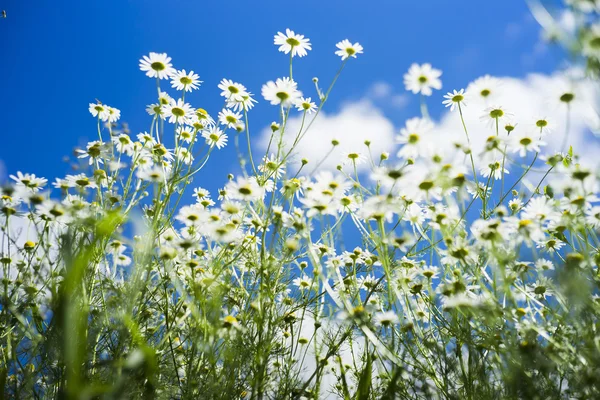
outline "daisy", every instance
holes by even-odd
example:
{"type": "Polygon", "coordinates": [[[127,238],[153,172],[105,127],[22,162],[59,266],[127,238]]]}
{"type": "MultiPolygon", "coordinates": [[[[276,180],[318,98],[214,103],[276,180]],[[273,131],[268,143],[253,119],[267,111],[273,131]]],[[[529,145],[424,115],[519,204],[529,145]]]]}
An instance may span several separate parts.
{"type": "Polygon", "coordinates": [[[191,143],[192,141],[196,141],[196,136],[193,128],[189,126],[179,126],[176,131],[179,138],[181,140],[187,143],[191,143]]]}
{"type": "Polygon", "coordinates": [[[273,105],[281,104],[284,107],[290,106],[296,104],[302,96],[302,92],[297,90],[297,83],[288,77],[278,78],[276,82],[270,81],[266,84],[262,86],[262,96],[273,105]]]}
{"type": "Polygon", "coordinates": [[[88,143],[85,150],[77,149],[78,158],[89,158],[89,165],[91,165],[95,162],[103,163],[103,157],[107,155],[107,149],[98,141],[93,141],[88,143]]]}
{"type": "Polygon", "coordinates": [[[35,174],[27,174],[29,173],[24,174],[18,170],[16,177],[15,175],[10,175],[10,178],[14,180],[17,186],[19,186],[27,188],[34,192],[38,191],[46,185],[47,179],[40,177],[36,177],[35,174]]]}
{"type": "Polygon", "coordinates": [[[401,129],[400,134],[395,141],[403,145],[396,156],[403,158],[416,158],[429,155],[431,150],[431,142],[425,137],[433,130],[434,126],[432,122],[428,120],[419,118],[412,118],[407,121],[405,127],[401,129]]]}
{"type": "Polygon", "coordinates": [[[171,99],[169,103],[163,107],[163,111],[166,117],[169,117],[168,123],[178,123],[182,124],[187,123],[194,114],[192,107],[181,99],[176,100],[171,99]]]}
{"type": "Polygon", "coordinates": [[[197,202],[201,202],[202,200],[209,199],[210,197],[210,192],[206,189],[199,187],[197,188],[195,188],[193,192],[194,192],[193,196],[196,198],[197,202]]]}
{"type": "Polygon", "coordinates": [[[226,146],[228,138],[226,134],[222,130],[215,126],[214,126],[209,129],[202,132],[202,136],[206,139],[206,143],[210,146],[215,146],[220,149],[226,146]]]}
{"type": "Polygon", "coordinates": [[[165,176],[163,168],[157,166],[153,166],[146,169],[140,169],[136,172],[136,176],[141,180],[146,181],[158,183],[164,181],[165,176]]]}
{"type": "Polygon", "coordinates": [[[226,190],[228,194],[231,199],[235,199],[249,201],[258,200],[263,198],[265,192],[264,188],[259,185],[256,178],[252,178],[238,177],[236,181],[230,181],[226,186],[226,190]]]}
{"type": "Polygon", "coordinates": [[[432,92],[432,88],[438,90],[442,88],[442,84],[439,78],[442,74],[440,70],[432,68],[431,64],[427,63],[422,65],[414,64],[411,65],[408,72],[404,76],[404,83],[407,91],[411,91],[415,94],[420,93],[426,96],[431,96],[432,92]]]}
{"type": "Polygon", "coordinates": [[[295,34],[294,32],[289,29],[286,29],[286,33],[278,32],[278,34],[274,36],[274,44],[280,46],[278,50],[287,54],[291,52],[291,56],[293,57],[297,55],[300,57],[307,55],[307,51],[312,49],[309,39],[304,37],[304,35],[295,34]]]}
{"type": "Polygon", "coordinates": [[[222,89],[221,96],[225,97],[229,101],[233,101],[235,102],[242,101],[245,93],[246,95],[246,90],[245,86],[239,83],[232,81],[228,79],[222,79],[217,88],[222,89]]]}
{"type": "Polygon", "coordinates": [[[344,40],[336,44],[336,46],[339,50],[336,51],[335,54],[341,57],[342,60],[346,60],[347,58],[352,57],[356,58],[358,54],[363,54],[363,47],[357,42],[353,44],[347,39],[344,40]]]}
{"type": "Polygon", "coordinates": [[[119,110],[113,107],[107,106],[106,105],[108,116],[107,115],[107,120],[110,124],[111,123],[118,121],[120,118],[120,114],[121,114],[120,110],[119,110]]]}
{"type": "Polygon", "coordinates": [[[510,147],[513,153],[519,153],[520,157],[525,157],[528,152],[540,152],[540,147],[546,145],[546,143],[536,138],[538,135],[529,134],[525,132],[520,132],[510,137],[510,147]]]}
{"type": "Polygon", "coordinates": [[[185,68],[184,70],[176,71],[171,75],[171,81],[172,87],[178,90],[191,91],[199,88],[200,84],[204,81],[199,81],[199,76],[192,71],[187,74],[185,68]]]}
{"type": "Polygon", "coordinates": [[[595,206],[586,211],[586,221],[592,228],[596,229],[600,229],[600,206],[595,206]]]}
{"type": "Polygon", "coordinates": [[[183,147],[179,147],[176,151],[176,155],[177,159],[184,163],[184,164],[189,165],[193,162],[194,158],[192,154],[187,148],[183,147]]]}
{"type": "Polygon", "coordinates": [[[583,38],[583,54],[586,56],[598,59],[600,59],[600,24],[595,24],[588,30],[583,38]]]}
{"type": "Polygon", "coordinates": [[[311,101],[311,97],[307,98],[301,97],[297,103],[296,102],[296,107],[298,111],[303,111],[310,115],[311,114],[315,112],[317,107],[315,103],[311,101]]]}
{"type": "Polygon", "coordinates": [[[303,276],[295,278],[292,283],[302,291],[304,291],[310,289],[313,284],[313,280],[304,275],[303,276]]]}
{"type": "Polygon", "coordinates": [[[262,173],[270,177],[280,178],[284,174],[286,169],[285,164],[276,158],[274,154],[271,154],[270,157],[264,156],[262,161],[263,162],[258,168],[262,173]]]}
{"type": "Polygon", "coordinates": [[[399,319],[397,315],[392,311],[386,311],[384,312],[377,312],[374,316],[374,322],[376,326],[381,327],[379,326],[388,327],[399,323],[399,319]]]}
{"type": "Polygon", "coordinates": [[[146,111],[149,115],[153,116],[157,116],[164,120],[165,116],[163,112],[163,109],[161,104],[155,103],[156,104],[151,104],[146,106],[146,111]]]}
{"type": "Polygon", "coordinates": [[[342,152],[342,164],[347,165],[345,164],[358,165],[364,164],[368,159],[367,156],[360,152],[351,150],[346,151],[342,152]]]}
{"type": "Polygon", "coordinates": [[[223,125],[228,127],[229,128],[235,128],[238,123],[240,123],[240,121],[242,117],[242,115],[238,113],[236,113],[228,109],[223,109],[218,115],[219,122],[223,125]]]}
{"type": "Polygon", "coordinates": [[[508,112],[502,106],[497,105],[486,108],[480,118],[481,121],[485,123],[486,122],[489,127],[493,127],[500,119],[512,116],[512,113],[508,112]]]}
{"type": "Polygon", "coordinates": [[[465,92],[463,88],[459,91],[453,90],[453,92],[449,92],[443,97],[446,99],[442,104],[450,108],[451,113],[459,104],[466,107],[465,98],[465,92]]]}
{"type": "Polygon", "coordinates": [[[93,189],[97,188],[96,183],[85,175],[86,174],[80,173],[82,174],[71,175],[67,175],[65,178],[69,185],[69,187],[89,188],[93,189]]]}
{"type": "Polygon", "coordinates": [[[242,100],[226,100],[226,107],[234,110],[235,111],[244,111],[244,110],[248,111],[254,107],[254,104],[258,102],[253,98],[253,93],[247,92],[242,96],[242,100]]]}
{"type": "Polygon", "coordinates": [[[210,128],[210,127],[215,126],[215,122],[213,118],[202,108],[198,108],[193,116],[188,120],[188,124],[198,131],[210,128]]]}
{"type": "Polygon", "coordinates": [[[94,117],[98,117],[100,120],[105,121],[108,119],[108,108],[103,105],[99,103],[89,103],[89,111],[92,115],[94,117]]]}
{"type": "Polygon", "coordinates": [[[174,71],[171,62],[171,58],[165,53],[157,53],[151,52],[149,56],[145,56],[141,59],[139,65],[141,70],[146,72],[147,77],[156,77],[159,79],[165,79],[169,77],[174,71]]]}
{"type": "Polygon", "coordinates": [[[480,173],[484,178],[488,178],[497,180],[501,179],[503,174],[509,174],[509,172],[506,168],[502,169],[502,160],[495,160],[497,161],[490,162],[487,166],[480,168],[480,173]]]}
{"type": "Polygon", "coordinates": [[[124,153],[129,156],[133,155],[134,147],[134,143],[127,134],[122,134],[112,137],[112,141],[116,148],[119,153],[124,153]]]}
{"type": "Polygon", "coordinates": [[[501,86],[501,81],[497,78],[493,77],[489,75],[484,76],[479,78],[472,82],[467,88],[467,93],[469,94],[470,98],[482,100],[488,100],[497,96],[498,91],[498,87],[501,86]]]}
{"type": "Polygon", "coordinates": [[[539,129],[540,134],[544,134],[543,135],[551,133],[553,130],[553,125],[548,119],[544,117],[540,117],[535,120],[535,125],[537,129],[539,129]]]}

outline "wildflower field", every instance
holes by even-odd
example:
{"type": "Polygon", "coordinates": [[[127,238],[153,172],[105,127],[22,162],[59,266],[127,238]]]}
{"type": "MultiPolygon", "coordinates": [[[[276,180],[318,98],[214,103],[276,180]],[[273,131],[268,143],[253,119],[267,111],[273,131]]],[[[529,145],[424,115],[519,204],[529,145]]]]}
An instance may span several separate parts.
{"type": "Polygon", "coordinates": [[[370,54],[354,37],[334,43],[314,43],[307,36],[286,28],[274,35],[272,48],[290,67],[255,89],[225,77],[219,82],[203,82],[201,67],[180,64],[163,52],[140,55],[139,69],[155,92],[139,109],[148,122],[140,127],[127,125],[115,99],[89,102],[89,124],[81,128],[95,137],[74,153],[79,169],[61,178],[14,170],[0,188],[0,398],[78,399],[600,399],[600,213],[598,153],[580,157],[593,142],[571,143],[573,126],[599,131],[600,1],[569,0],[560,9],[572,18],[568,35],[551,19],[552,9],[530,0],[532,15],[543,25],[546,37],[572,54],[563,70],[510,98],[506,93],[514,81],[488,75],[465,81],[464,87],[442,89],[442,70],[428,63],[415,63],[398,75],[408,94],[420,103],[420,111],[395,131],[395,147],[381,151],[376,134],[350,146],[341,138],[311,136],[345,72],[370,54]],[[297,82],[294,77],[301,58],[310,57],[314,46],[328,46],[340,63],[328,81],[297,82]],[[222,173],[210,165],[224,148],[234,146],[237,157],[217,192],[202,187],[203,176],[222,173]],[[446,134],[427,109],[435,102],[444,104],[454,135],[446,134]],[[218,85],[221,97],[208,104],[194,104],[193,95],[207,85],[218,85]],[[519,103],[541,97],[538,116],[521,115],[519,103]],[[254,106],[272,107],[273,122],[253,119],[254,106]],[[323,157],[305,158],[306,149],[314,148],[323,157]]]}

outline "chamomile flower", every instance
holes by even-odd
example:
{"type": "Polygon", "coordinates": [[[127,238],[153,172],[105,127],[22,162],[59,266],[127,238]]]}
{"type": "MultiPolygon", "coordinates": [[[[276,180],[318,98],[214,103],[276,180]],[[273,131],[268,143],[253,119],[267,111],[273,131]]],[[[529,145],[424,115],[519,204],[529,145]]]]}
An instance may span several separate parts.
{"type": "Polygon", "coordinates": [[[270,177],[279,178],[285,173],[286,168],[285,164],[276,158],[274,154],[271,154],[270,157],[263,157],[262,163],[258,168],[262,173],[270,177]]]}
{"type": "Polygon", "coordinates": [[[107,106],[106,105],[108,115],[106,121],[110,122],[108,123],[113,123],[119,120],[121,115],[121,113],[119,109],[113,107],[107,106]]]}
{"type": "Polygon", "coordinates": [[[153,116],[157,116],[164,120],[165,119],[165,115],[163,111],[163,107],[161,104],[155,103],[156,104],[151,104],[147,105],[146,110],[148,114],[153,116]]]}
{"type": "Polygon", "coordinates": [[[528,152],[540,152],[540,147],[547,144],[539,139],[539,134],[530,134],[524,131],[522,131],[517,133],[510,137],[509,145],[513,153],[519,153],[520,157],[525,157],[528,152]]]}
{"type": "Polygon", "coordinates": [[[415,63],[411,65],[408,71],[404,76],[404,83],[407,91],[410,91],[415,94],[420,93],[425,96],[432,96],[432,89],[438,90],[442,88],[442,83],[439,77],[443,74],[440,70],[432,68],[431,64],[428,63],[420,65],[415,63]]]}
{"type": "Polygon", "coordinates": [[[226,190],[230,198],[236,200],[234,199],[249,201],[253,201],[257,200],[262,199],[265,193],[264,188],[259,185],[256,178],[251,178],[239,177],[234,181],[230,181],[226,186],[226,190]]]}
{"type": "Polygon", "coordinates": [[[243,96],[247,93],[245,86],[241,84],[228,79],[222,79],[218,86],[222,91],[220,95],[226,98],[227,101],[231,101],[238,102],[243,100],[243,96]]]}
{"type": "Polygon", "coordinates": [[[218,115],[219,122],[223,125],[229,128],[235,128],[237,124],[241,123],[242,115],[232,111],[228,109],[223,109],[218,115]]]}
{"type": "Polygon", "coordinates": [[[17,186],[27,188],[33,192],[37,192],[46,185],[48,179],[38,177],[34,174],[27,174],[29,173],[23,174],[22,172],[18,171],[16,175],[10,175],[10,178],[14,180],[17,186]]]}
{"type": "Polygon", "coordinates": [[[429,155],[431,151],[431,143],[427,137],[434,127],[433,123],[429,120],[418,118],[412,118],[407,121],[405,127],[401,129],[400,134],[395,141],[403,146],[401,148],[396,155],[403,158],[414,158],[423,157],[429,155]]]}
{"type": "Polygon", "coordinates": [[[103,158],[108,155],[107,149],[103,144],[98,141],[93,141],[88,143],[85,150],[77,149],[78,158],[89,158],[89,165],[92,165],[94,162],[103,163],[103,158]]]}
{"type": "Polygon", "coordinates": [[[296,103],[296,107],[298,111],[305,112],[310,115],[316,111],[317,107],[315,103],[311,101],[311,98],[305,98],[303,97],[299,99],[300,100],[296,103]]]}
{"type": "Polygon", "coordinates": [[[258,102],[253,98],[253,93],[247,92],[241,96],[242,100],[226,100],[226,107],[231,109],[234,111],[239,112],[244,111],[248,111],[254,107],[254,104],[258,102]]]}
{"type": "Polygon", "coordinates": [[[453,92],[447,93],[444,97],[446,100],[441,103],[447,107],[451,107],[450,108],[451,113],[456,108],[457,108],[459,104],[464,107],[466,106],[465,99],[465,93],[464,89],[460,89],[460,91],[453,90],[453,92]]]}
{"type": "Polygon", "coordinates": [[[503,174],[509,174],[508,169],[502,167],[503,164],[501,159],[489,162],[486,166],[480,168],[480,173],[484,178],[488,178],[497,180],[501,179],[503,174]]]}
{"type": "Polygon", "coordinates": [[[475,100],[482,100],[487,101],[496,98],[498,93],[498,89],[501,85],[501,81],[497,78],[493,77],[489,75],[484,76],[479,78],[469,84],[466,91],[470,99],[475,100]]]}
{"type": "Polygon", "coordinates": [[[115,147],[119,153],[123,153],[129,156],[133,155],[134,147],[134,143],[127,134],[122,134],[112,137],[112,141],[115,147]]]}
{"type": "Polygon", "coordinates": [[[139,65],[141,70],[145,72],[147,76],[152,78],[156,77],[159,79],[165,79],[171,76],[174,71],[171,62],[171,58],[165,53],[157,53],[151,52],[149,56],[145,56],[141,59],[139,65]]]}
{"type": "Polygon", "coordinates": [[[175,123],[184,124],[188,122],[190,118],[194,115],[194,111],[191,106],[183,101],[183,99],[179,99],[176,101],[172,98],[169,103],[163,107],[163,111],[168,119],[168,123],[175,123]]]}
{"type": "Polygon", "coordinates": [[[196,141],[196,135],[195,131],[193,127],[187,126],[183,125],[185,126],[179,126],[176,131],[177,135],[178,135],[179,139],[187,143],[191,143],[192,141],[196,141]]]}
{"type": "Polygon", "coordinates": [[[363,54],[363,47],[357,42],[353,44],[347,39],[345,39],[335,45],[339,50],[336,51],[335,54],[341,57],[342,60],[345,60],[350,57],[356,58],[358,54],[363,54]]]}
{"type": "Polygon", "coordinates": [[[191,152],[185,147],[178,147],[176,151],[176,155],[177,159],[184,163],[184,164],[189,165],[194,161],[194,158],[191,152]]]}
{"type": "Polygon", "coordinates": [[[498,121],[504,118],[513,116],[512,114],[506,110],[501,106],[495,105],[485,109],[483,113],[480,118],[481,121],[485,123],[490,127],[494,127],[498,121]]]}
{"type": "Polygon", "coordinates": [[[96,117],[105,122],[108,118],[108,108],[105,106],[99,103],[89,103],[89,112],[93,115],[91,116],[96,117]]]}
{"type": "Polygon", "coordinates": [[[171,81],[172,87],[178,90],[183,91],[187,91],[191,92],[193,90],[198,89],[200,85],[203,81],[199,80],[199,75],[195,74],[193,70],[187,73],[185,69],[184,70],[176,71],[171,75],[171,81]]]}
{"type": "Polygon", "coordinates": [[[375,313],[374,318],[374,322],[376,326],[381,327],[387,327],[395,325],[399,323],[399,319],[397,315],[392,311],[386,311],[384,312],[379,312],[375,313]]]}
{"type": "Polygon", "coordinates": [[[279,46],[278,50],[287,54],[291,53],[292,57],[296,56],[301,57],[307,55],[307,51],[312,49],[309,39],[304,37],[304,35],[297,34],[293,31],[289,29],[286,29],[286,33],[278,32],[278,34],[274,36],[274,44],[279,46]]]}
{"type": "Polygon", "coordinates": [[[554,125],[548,118],[544,117],[539,117],[534,120],[535,122],[535,128],[540,134],[541,135],[545,135],[551,133],[552,133],[554,125]]]}
{"type": "Polygon", "coordinates": [[[263,84],[261,92],[264,98],[273,105],[281,104],[284,108],[296,104],[302,96],[302,92],[297,89],[297,83],[288,77],[278,78],[275,82],[271,81],[264,85],[263,84]]]}
{"type": "Polygon", "coordinates": [[[228,138],[226,134],[222,130],[215,126],[213,126],[207,130],[202,131],[202,137],[206,138],[206,142],[210,147],[215,146],[220,149],[226,146],[228,138]]]}
{"type": "Polygon", "coordinates": [[[144,181],[153,182],[157,183],[165,181],[165,172],[163,168],[157,165],[144,169],[140,169],[136,172],[136,176],[140,179],[144,181]]]}
{"type": "Polygon", "coordinates": [[[298,277],[293,280],[293,284],[297,287],[302,291],[308,290],[312,287],[313,283],[313,280],[305,275],[300,276],[302,277],[298,277]]]}
{"type": "Polygon", "coordinates": [[[591,58],[600,59],[600,23],[592,25],[583,38],[583,54],[591,58]]]}

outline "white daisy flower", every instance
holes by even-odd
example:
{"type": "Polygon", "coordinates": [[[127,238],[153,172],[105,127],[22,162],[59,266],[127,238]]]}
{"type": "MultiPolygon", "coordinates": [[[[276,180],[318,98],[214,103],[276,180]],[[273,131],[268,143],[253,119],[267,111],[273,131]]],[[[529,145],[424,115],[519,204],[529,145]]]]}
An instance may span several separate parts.
{"type": "Polygon", "coordinates": [[[236,113],[228,109],[223,109],[218,115],[219,122],[223,125],[228,127],[229,128],[235,128],[237,124],[241,123],[242,115],[238,113],[236,113]]]}
{"type": "Polygon", "coordinates": [[[407,120],[405,127],[401,129],[400,134],[396,139],[396,142],[403,145],[397,154],[398,157],[405,158],[415,158],[428,156],[431,152],[431,142],[427,137],[434,127],[434,124],[429,120],[418,118],[414,118],[407,120]]]}
{"type": "Polygon", "coordinates": [[[335,45],[339,50],[336,51],[335,54],[341,57],[342,60],[346,60],[347,58],[352,57],[356,58],[358,54],[363,54],[363,47],[357,42],[353,44],[347,39],[345,39],[335,45]]]}
{"type": "Polygon", "coordinates": [[[192,107],[181,99],[176,100],[171,99],[169,103],[163,106],[163,111],[168,120],[169,123],[175,123],[184,124],[188,122],[190,118],[194,115],[194,111],[192,107]]]}
{"type": "Polygon", "coordinates": [[[512,152],[517,153],[522,157],[526,156],[528,152],[540,152],[540,147],[546,145],[546,143],[538,139],[539,134],[529,134],[525,132],[519,132],[510,137],[509,145],[512,152]]]}
{"type": "Polygon", "coordinates": [[[304,37],[304,35],[297,34],[289,29],[286,29],[286,33],[278,32],[278,34],[274,36],[274,44],[280,46],[278,50],[287,54],[291,53],[292,57],[297,55],[300,57],[307,55],[307,51],[312,49],[309,39],[304,37]]]}
{"type": "Polygon", "coordinates": [[[145,169],[141,169],[136,172],[136,176],[140,179],[144,181],[155,182],[163,182],[165,178],[165,172],[162,167],[156,166],[149,168],[145,169]]]}
{"type": "Polygon", "coordinates": [[[497,97],[498,93],[498,89],[501,85],[500,79],[493,77],[489,75],[484,76],[479,78],[469,84],[466,91],[470,99],[477,100],[484,100],[486,101],[497,97]]]}
{"type": "Polygon", "coordinates": [[[199,80],[199,76],[192,71],[186,73],[186,69],[174,72],[171,76],[171,81],[172,87],[178,90],[191,92],[193,90],[198,89],[200,85],[203,81],[199,80]]]}
{"type": "Polygon", "coordinates": [[[157,53],[151,52],[148,56],[144,56],[140,61],[140,70],[144,71],[149,78],[157,77],[160,79],[165,79],[171,76],[174,71],[171,62],[171,58],[165,53],[157,53]]]}
{"type": "Polygon", "coordinates": [[[495,105],[485,109],[483,114],[481,115],[480,120],[485,123],[490,127],[494,127],[498,121],[504,118],[508,117],[512,117],[512,113],[509,112],[501,106],[495,105]]]}
{"type": "Polygon", "coordinates": [[[228,79],[222,79],[218,86],[222,91],[220,95],[224,97],[229,101],[233,101],[235,102],[242,101],[244,95],[247,92],[245,86],[241,84],[228,79]]]}
{"type": "Polygon", "coordinates": [[[100,120],[105,121],[108,119],[108,108],[105,106],[99,103],[89,103],[89,111],[92,115],[94,117],[98,117],[100,120]]]}
{"type": "Polygon", "coordinates": [[[446,99],[442,104],[446,107],[450,107],[451,113],[456,108],[457,108],[459,104],[466,107],[465,98],[465,93],[464,89],[460,89],[460,91],[453,90],[453,92],[449,92],[443,97],[446,99]]]}
{"type": "Polygon", "coordinates": [[[442,83],[439,77],[443,74],[440,70],[432,68],[431,64],[427,63],[422,65],[415,64],[411,65],[408,72],[404,76],[404,83],[407,90],[415,94],[420,93],[426,96],[431,96],[432,92],[432,88],[438,90],[442,88],[442,83]]]}
{"type": "Polygon", "coordinates": [[[210,146],[215,146],[220,149],[226,146],[228,138],[226,134],[222,130],[215,126],[214,126],[202,132],[202,136],[206,139],[206,143],[210,146]]]}
{"type": "Polygon", "coordinates": [[[302,93],[297,88],[297,83],[293,80],[287,77],[276,79],[276,82],[270,81],[262,87],[262,96],[273,105],[277,105],[280,104],[285,107],[294,105],[298,102],[302,95],[302,93]]]}
{"type": "Polygon", "coordinates": [[[310,97],[306,98],[303,97],[299,99],[300,100],[296,103],[296,107],[298,111],[305,112],[310,115],[311,114],[315,112],[317,108],[316,103],[312,102],[310,97]]]}

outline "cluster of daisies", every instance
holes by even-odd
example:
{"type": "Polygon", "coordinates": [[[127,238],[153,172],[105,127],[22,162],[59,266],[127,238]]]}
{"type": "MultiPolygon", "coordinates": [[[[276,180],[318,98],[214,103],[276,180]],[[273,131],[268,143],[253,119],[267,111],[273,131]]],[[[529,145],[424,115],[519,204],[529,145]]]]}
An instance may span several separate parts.
{"type": "MultiPolygon", "coordinates": [[[[129,364],[136,353],[124,354],[115,331],[123,324],[139,341],[155,347],[161,389],[198,395],[190,382],[218,381],[241,363],[261,362],[260,367],[244,365],[244,371],[262,370],[258,377],[239,374],[234,390],[270,392],[275,397],[285,380],[298,393],[308,388],[322,391],[321,381],[327,374],[340,384],[326,388],[347,399],[367,375],[374,386],[400,377],[407,398],[466,398],[468,368],[486,370],[477,383],[502,393],[507,385],[503,373],[511,345],[552,345],[566,363],[561,376],[576,386],[577,348],[565,343],[564,330],[587,332],[569,319],[569,299],[557,281],[566,265],[587,284],[598,276],[600,213],[598,175],[580,165],[572,151],[541,155],[543,146],[552,138],[553,124],[545,118],[519,123],[505,107],[493,103],[501,81],[488,75],[445,95],[443,104],[459,114],[464,136],[449,154],[436,145],[436,126],[427,113],[408,120],[399,131],[395,157],[386,152],[374,157],[366,140],[364,149],[348,152],[336,170],[290,171],[296,144],[304,138],[302,127],[290,147],[270,145],[256,166],[249,146],[248,163],[212,195],[205,187],[190,188],[192,177],[201,176],[212,150],[227,145],[227,129],[247,133],[248,113],[258,102],[244,85],[225,78],[218,85],[225,104],[214,119],[205,109],[192,107],[184,97],[203,83],[195,72],[174,69],[167,54],[151,53],[140,60],[140,69],[158,82],[158,100],[145,108],[151,117],[150,128],[132,137],[128,125],[118,123],[121,111],[98,102],[88,106],[97,123],[98,138],[77,151],[82,170],[52,183],[62,196],[54,200],[45,178],[18,172],[2,190],[0,209],[2,289],[11,309],[30,310],[27,317],[51,320],[53,301],[69,271],[63,247],[94,246],[85,285],[85,305],[94,311],[88,322],[97,336],[91,348],[92,375],[98,372],[94,360],[129,364]],[[474,152],[464,115],[477,108],[490,133],[481,152],[474,152]],[[227,359],[254,345],[259,356],[227,359]],[[179,94],[174,98],[159,87],[166,79],[179,94]],[[136,221],[135,236],[128,234],[127,221],[136,221]],[[368,173],[358,173],[359,163],[370,166],[368,173]],[[115,220],[119,222],[105,239],[107,227],[115,220]]],[[[290,58],[290,75],[265,83],[260,91],[265,101],[279,108],[280,120],[271,124],[274,142],[282,139],[291,108],[316,118],[328,95],[315,83],[318,105],[300,91],[291,71],[292,58],[306,56],[312,47],[309,39],[288,29],[275,35],[274,44],[290,58]]],[[[407,91],[429,97],[442,87],[441,72],[428,64],[413,64],[403,78],[407,91]]],[[[32,334],[26,318],[15,318],[16,343],[36,352],[29,338],[46,335],[45,330],[32,334]]],[[[363,53],[362,45],[342,40],[335,53],[344,62],[363,53]]],[[[567,109],[578,93],[565,89],[556,100],[567,109]]],[[[599,312],[590,292],[587,313],[599,312]]],[[[40,386],[60,385],[60,381],[39,378],[40,386]]],[[[11,367],[24,377],[19,357],[11,367]]],[[[551,374],[545,384],[552,385],[559,381],[551,374]]]]}

